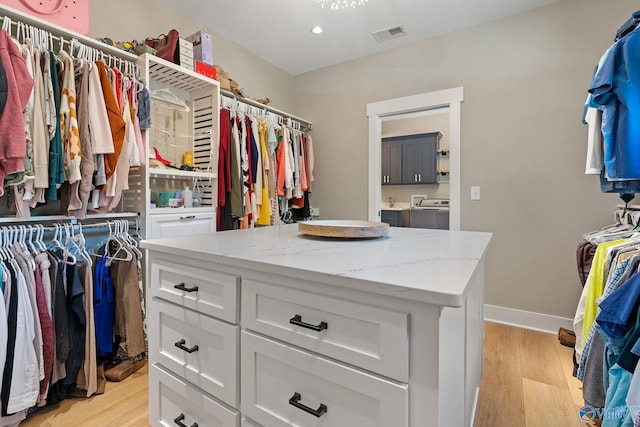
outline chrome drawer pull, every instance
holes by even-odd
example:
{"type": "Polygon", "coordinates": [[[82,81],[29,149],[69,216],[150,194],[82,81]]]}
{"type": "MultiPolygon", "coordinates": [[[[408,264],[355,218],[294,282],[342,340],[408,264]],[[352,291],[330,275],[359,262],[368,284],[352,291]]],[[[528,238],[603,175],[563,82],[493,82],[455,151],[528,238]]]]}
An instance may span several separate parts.
{"type": "Polygon", "coordinates": [[[180,220],[187,220],[194,219],[197,217],[194,215],[191,215],[187,216],[182,216],[181,215],[180,220]]]}
{"type": "Polygon", "coordinates": [[[319,325],[313,325],[303,322],[302,321],[301,315],[295,315],[294,317],[290,319],[289,323],[294,325],[313,330],[317,332],[320,332],[328,329],[328,324],[322,320],[319,325]]]}
{"type": "MultiPolygon", "coordinates": [[[[185,415],[184,414],[180,414],[179,416],[174,419],[174,423],[181,427],[187,427],[186,424],[185,424],[181,422],[185,419],[185,415]]],[[[194,423],[190,426],[193,427],[198,427],[198,423],[194,423]]]]}
{"type": "Polygon", "coordinates": [[[296,392],[289,400],[289,404],[310,414],[315,416],[315,417],[319,418],[325,413],[326,413],[328,408],[325,404],[321,404],[316,410],[310,408],[303,404],[299,402],[301,399],[301,395],[296,392]]]}
{"type": "Polygon", "coordinates": [[[174,286],[174,288],[182,291],[190,293],[193,292],[197,292],[199,288],[197,287],[199,286],[194,286],[190,288],[187,288],[184,282],[179,284],[174,286]]]}
{"type": "Polygon", "coordinates": [[[199,346],[197,345],[192,346],[194,347],[188,348],[183,345],[186,343],[185,339],[181,339],[181,340],[175,343],[174,345],[184,351],[190,354],[195,352],[199,350],[199,346]]]}

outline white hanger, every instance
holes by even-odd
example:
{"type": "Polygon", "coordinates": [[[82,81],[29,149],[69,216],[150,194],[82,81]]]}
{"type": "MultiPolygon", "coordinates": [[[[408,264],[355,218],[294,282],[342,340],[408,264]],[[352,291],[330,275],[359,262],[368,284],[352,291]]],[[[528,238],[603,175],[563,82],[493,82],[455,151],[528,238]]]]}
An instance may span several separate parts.
{"type": "Polygon", "coordinates": [[[3,19],[2,28],[4,30],[8,32],[8,33],[10,32],[11,24],[11,18],[7,16],[6,15],[3,19]]]}
{"type": "Polygon", "coordinates": [[[154,90],[151,94],[150,97],[154,99],[172,104],[180,107],[180,111],[189,112],[190,108],[183,99],[180,98],[172,92],[167,88],[154,90]]]}

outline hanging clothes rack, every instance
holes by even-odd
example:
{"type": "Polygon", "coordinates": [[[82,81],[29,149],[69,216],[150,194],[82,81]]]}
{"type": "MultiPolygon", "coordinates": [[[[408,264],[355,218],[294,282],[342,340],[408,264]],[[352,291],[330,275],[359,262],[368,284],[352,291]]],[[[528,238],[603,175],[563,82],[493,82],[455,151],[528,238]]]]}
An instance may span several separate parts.
{"type": "Polygon", "coordinates": [[[279,122],[286,125],[299,130],[306,131],[312,130],[312,122],[288,113],[249,99],[239,97],[232,92],[221,89],[221,107],[225,108],[229,107],[233,104],[240,105],[244,108],[243,112],[257,116],[266,116],[270,113],[278,118],[279,122]]]}

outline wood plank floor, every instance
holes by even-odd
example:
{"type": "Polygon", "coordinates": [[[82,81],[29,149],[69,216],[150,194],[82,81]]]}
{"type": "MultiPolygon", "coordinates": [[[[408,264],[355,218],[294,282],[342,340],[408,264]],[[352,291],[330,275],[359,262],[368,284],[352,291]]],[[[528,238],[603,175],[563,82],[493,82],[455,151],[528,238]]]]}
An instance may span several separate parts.
{"type": "MultiPolygon", "coordinates": [[[[572,377],[572,349],[560,345],[555,335],[547,334],[489,322],[485,322],[484,372],[476,417],[476,427],[562,427],[585,426],[578,416],[578,411],[582,404],[581,382],[572,377]]],[[[147,366],[121,383],[107,383],[106,394],[86,399],[67,400],[58,405],[42,409],[29,417],[21,426],[60,427],[78,426],[85,427],[148,427],[147,366]]]]}

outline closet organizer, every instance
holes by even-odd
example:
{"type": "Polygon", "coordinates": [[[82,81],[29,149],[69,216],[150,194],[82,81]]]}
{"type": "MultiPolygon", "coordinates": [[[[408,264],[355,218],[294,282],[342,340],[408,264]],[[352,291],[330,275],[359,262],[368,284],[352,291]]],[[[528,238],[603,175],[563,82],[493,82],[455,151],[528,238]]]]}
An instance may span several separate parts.
{"type": "Polygon", "coordinates": [[[635,13],[616,33],[615,42],[603,55],[598,65],[588,91],[584,121],[589,127],[586,173],[599,175],[602,192],[619,193],[624,203],[616,213],[614,224],[586,234],[578,252],[579,271],[584,278],[583,290],[574,319],[574,330],[576,334],[576,376],[583,381],[583,396],[585,404],[580,413],[584,421],[601,420],[603,426],[636,426],[640,424],[640,374],[636,373],[640,356],[640,212],[628,204],[640,188],[640,155],[638,151],[640,106],[636,101],[640,84],[640,32],[637,28],[640,17],[640,11],[635,13]]]}
{"type": "Polygon", "coordinates": [[[27,411],[70,396],[87,397],[102,391],[99,371],[104,363],[132,366],[143,364],[147,352],[144,325],[142,254],[137,248],[138,232],[128,232],[133,223],[137,231],[139,211],[124,209],[123,198],[129,188],[129,173],[144,164],[147,158],[143,135],[149,111],[139,106],[139,99],[145,101],[147,92],[136,63],[138,57],[0,5],[0,67],[3,75],[0,102],[0,206],[0,296],[0,425],[15,425],[25,418],[27,411]]]}

